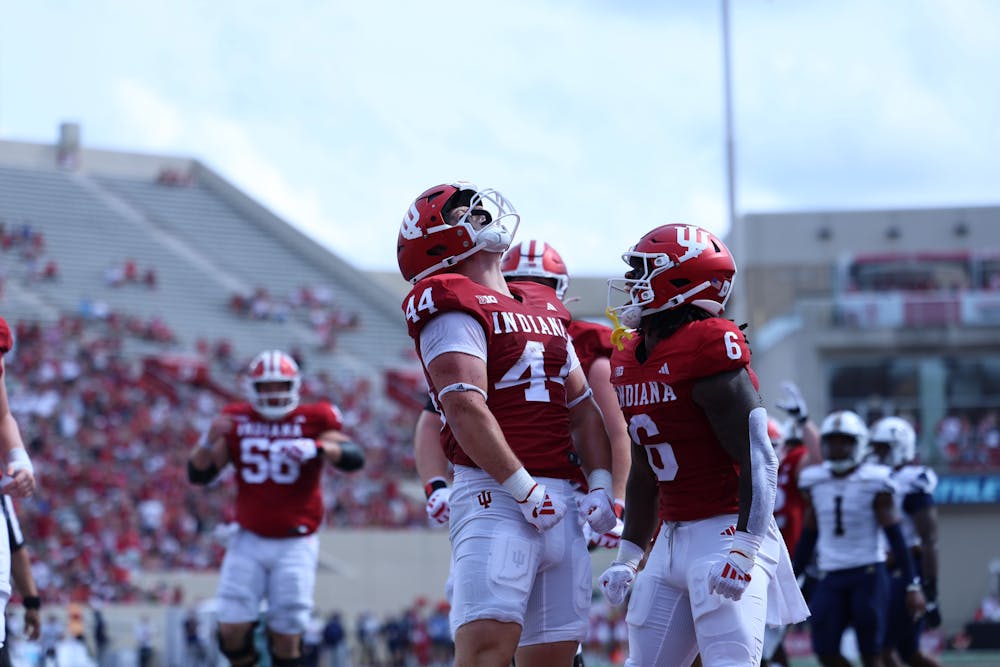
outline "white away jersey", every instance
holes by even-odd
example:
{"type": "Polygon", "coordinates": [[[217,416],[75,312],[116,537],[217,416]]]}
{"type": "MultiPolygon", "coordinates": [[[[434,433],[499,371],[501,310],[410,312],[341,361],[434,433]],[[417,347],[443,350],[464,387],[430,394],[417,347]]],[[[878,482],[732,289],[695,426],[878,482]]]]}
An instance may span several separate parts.
{"type": "MultiPolygon", "coordinates": [[[[897,510],[901,518],[901,528],[907,546],[918,546],[921,542],[910,513],[905,506],[905,502],[908,496],[932,495],[937,485],[938,480],[935,472],[925,466],[915,464],[904,466],[892,472],[892,479],[898,489],[895,498],[897,510]]],[[[923,505],[932,504],[933,500],[929,499],[923,505]]]]}
{"type": "Polygon", "coordinates": [[[875,497],[881,493],[896,494],[890,467],[865,462],[845,477],[835,477],[825,462],[807,467],[800,474],[798,487],[810,495],[818,526],[817,559],[820,570],[826,572],[858,567],[886,560],[886,538],[877,520],[874,508],[875,497]]]}

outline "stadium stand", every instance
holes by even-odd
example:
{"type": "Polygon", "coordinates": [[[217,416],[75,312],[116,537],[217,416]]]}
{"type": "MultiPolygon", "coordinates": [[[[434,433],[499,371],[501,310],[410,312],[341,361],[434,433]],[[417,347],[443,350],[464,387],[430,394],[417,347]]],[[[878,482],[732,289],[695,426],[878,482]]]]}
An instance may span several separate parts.
{"type": "Polygon", "coordinates": [[[12,166],[0,148],[0,220],[13,229],[26,224],[44,235],[46,256],[58,261],[59,279],[47,281],[31,280],[27,261],[8,270],[5,310],[13,320],[20,316],[55,318],[59,313],[78,312],[82,304],[100,302],[114,311],[146,318],[161,317],[175,336],[178,349],[193,349],[196,339],[225,333],[240,358],[264,347],[278,345],[311,350],[309,361],[337,375],[378,376],[385,368],[402,364],[409,346],[395,296],[258,205],[198,162],[190,163],[195,182],[185,187],[163,186],[140,172],[130,175],[12,166]],[[339,310],[351,314],[352,325],[338,332],[336,347],[321,349],[323,341],[306,317],[290,317],[286,322],[237,320],[227,306],[233,294],[250,294],[263,285],[271,294],[288,294],[308,285],[328,288],[339,310]],[[156,289],[111,289],[104,271],[130,259],[142,270],[155,270],[156,289]]]}

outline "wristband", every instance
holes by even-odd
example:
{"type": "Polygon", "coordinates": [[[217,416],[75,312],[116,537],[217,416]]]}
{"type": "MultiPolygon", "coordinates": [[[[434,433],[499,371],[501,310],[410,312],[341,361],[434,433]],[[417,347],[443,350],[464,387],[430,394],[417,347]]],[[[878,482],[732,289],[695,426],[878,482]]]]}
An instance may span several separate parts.
{"type": "Polygon", "coordinates": [[[751,561],[754,561],[762,542],[762,538],[741,530],[737,530],[734,534],[730,550],[740,553],[751,561]]]}
{"type": "Polygon", "coordinates": [[[436,490],[443,488],[447,488],[447,483],[444,477],[433,477],[424,486],[425,496],[428,500],[436,490]]]}
{"type": "Polygon", "coordinates": [[[15,472],[22,470],[26,470],[34,476],[34,468],[26,450],[22,447],[16,447],[8,452],[8,464],[13,468],[15,472]]]}
{"type": "Polygon", "coordinates": [[[503,487],[518,503],[524,503],[537,485],[533,478],[523,466],[501,483],[503,487]]]}
{"type": "Polygon", "coordinates": [[[41,600],[39,596],[36,595],[32,596],[25,596],[22,601],[23,607],[27,610],[36,610],[40,609],[41,605],[41,600]]]}
{"type": "Polygon", "coordinates": [[[628,566],[635,570],[641,561],[644,554],[644,550],[634,543],[628,540],[622,539],[619,544],[618,553],[615,561],[628,566]]]}
{"type": "Polygon", "coordinates": [[[611,495],[612,479],[611,473],[605,469],[594,469],[588,477],[588,490],[593,491],[597,489],[604,489],[609,496],[611,495]]]}

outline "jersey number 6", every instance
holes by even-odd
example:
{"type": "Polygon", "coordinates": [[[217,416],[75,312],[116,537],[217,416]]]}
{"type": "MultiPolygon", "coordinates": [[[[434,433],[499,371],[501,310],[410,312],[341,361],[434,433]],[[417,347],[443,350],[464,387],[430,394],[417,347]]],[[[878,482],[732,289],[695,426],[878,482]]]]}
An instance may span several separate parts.
{"type": "MultiPolygon", "coordinates": [[[[656,476],[658,481],[671,481],[675,478],[678,471],[678,464],[671,445],[665,442],[644,445],[648,460],[656,476]]],[[[642,430],[647,438],[654,438],[660,434],[658,427],[647,414],[636,414],[629,419],[628,430],[632,441],[638,444],[640,442],[639,431],[642,430]]]]}

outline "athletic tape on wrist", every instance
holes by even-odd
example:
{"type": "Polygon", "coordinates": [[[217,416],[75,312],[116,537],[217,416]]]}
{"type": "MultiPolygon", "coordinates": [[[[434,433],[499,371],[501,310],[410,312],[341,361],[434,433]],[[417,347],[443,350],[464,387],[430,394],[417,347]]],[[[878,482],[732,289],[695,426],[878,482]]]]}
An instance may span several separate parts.
{"type": "Polygon", "coordinates": [[[503,487],[519,503],[525,502],[534,489],[537,483],[523,466],[501,483],[503,487]]]}

